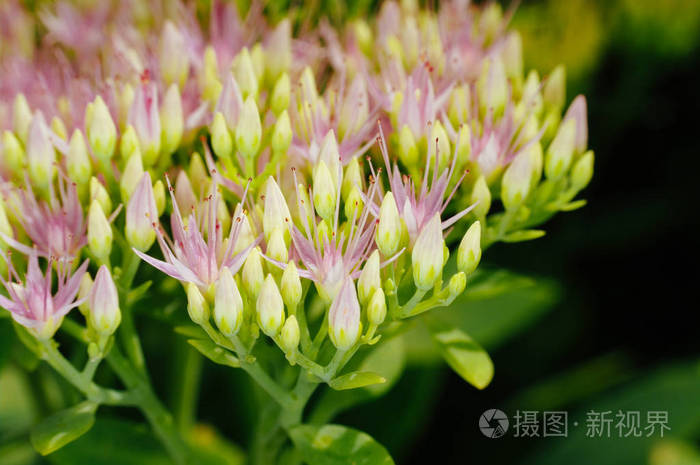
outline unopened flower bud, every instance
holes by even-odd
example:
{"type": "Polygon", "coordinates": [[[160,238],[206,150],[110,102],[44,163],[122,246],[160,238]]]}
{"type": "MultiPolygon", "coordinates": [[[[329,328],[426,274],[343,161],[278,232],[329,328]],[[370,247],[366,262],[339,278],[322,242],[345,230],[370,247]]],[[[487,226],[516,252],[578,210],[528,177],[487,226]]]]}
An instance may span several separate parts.
{"type": "Polygon", "coordinates": [[[10,237],[14,236],[13,235],[12,227],[9,221],[2,198],[0,196],[0,250],[5,250],[7,245],[3,239],[3,235],[10,237]]]}
{"type": "Polygon", "coordinates": [[[281,347],[286,354],[293,353],[296,351],[300,340],[300,329],[296,317],[292,314],[285,322],[282,328],[280,336],[281,347]]]}
{"type": "Polygon", "coordinates": [[[213,316],[215,323],[219,329],[225,336],[230,337],[236,335],[240,329],[243,319],[243,301],[234,279],[228,267],[224,267],[220,273],[216,286],[215,300],[213,316]]]}
{"type": "Polygon", "coordinates": [[[554,138],[548,147],[545,159],[545,173],[548,179],[560,179],[570,168],[573,158],[576,139],[576,122],[573,118],[562,122],[554,138]]]}
{"type": "Polygon", "coordinates": [[[292,141],[292,132],[290,119],[286,110],[283,110],[278,117],[274,127],[271,139],[271,146],[274,153],[286,153],[292,141]]]}
{"type": "Polygon", "coordinates": [[[564,117],[564,122],[572,118],[576,123],[575,152],[577,154],[581,154],[586,150],[588,141],[587,105],[585,97],[582,95],[578,95],[573,101],[569,107],[564,117]]]}
{"type": "Polygon", "coordinates": [[[186,285],[187,300],[188,302],[187,308],[189,316],[194,323],[201,325],[209,320],[210,312],[209,306],[197,285],[189,281],[186,285]]]}
{"type": "Polygon", "coordinates": [[[319,149],[319,154],[318,159],[326,164],[332,179],[334,185],[338,184],[342,169],[340,159],[339,149],[335,132],[331,129],[326,133],[319,149]]]}
{"type": "Polygon", "coordinates": [[[475,221],[469,228],[463,237],[458,249],[457,262],[457,269],[468,275],[472,273],[477,267],[480,261],[481,255],[481,249],[480,245],[481,237],[481,225],[480,221],[475,221]]]}
{"type": "Polygon", "coordinates": [[[213,47],[210,45],[205,48],[204,55],[204,63],[200,86],[202,90],[202,99],[213,104],[216,102],[219,97],[223,87],[218,77],[219,76],[219,72],[216,53],[213,47]]]}
{"type": "Polygon", "coordinates": [[[381,287],[376,289],[371,298],[367,310],[367,317],[369,322],[374,325],[377,326],[381,325],[384,321],[386,317],[387,309],[385,295],[383,290],[381,287]]]}
{"type": "Polygon", "coordinates": [[[364,204],[364,200],[361,192],[357,187],[353,186],[349,194],[346,198],[344,205],[344,211],[345,215],[348,220],[353,220],[353,218],[359,218],[363,209],[364,204]]]}
{"type": "Polygon", "coordinates": [[[207,192],[208,190],[210,180],[207,169],[199,153],[195,152],[191,156],[188,171],[190,181],[191,180],[193,188],[196,192],[207,192]]]}
{"type": "Polygon", "coordinates": [[[162,150],[163,154],[167,156],[171,155],[178,147],[182,138],[184,129],[184,122],[181,97],[178,87],[173,83],[165,94],[161,110],[162,150]]]}
{"type": "Polygon", "coordinates": [[[313,180],[313,200],[315,208],[320,217],[330,222],[335,213],[336,201],[336,191],[331,173],[326,165],[323,161],[319,161],[314,171],[313,180]]]}
{"type": "Polygon", "coordinates": [[[292,44],[292,27],[290,19],[286,18],[277,24],[268,36],[265,45],[265,66],[268,72],[269,78],[274,79],[281,73],[286,72],[290,68],[293,59],[292,44]]]}
{"type": "Polygon", "coordinates": [[[328,316],[329,326],[328,330],[331,341],[338,350],[344,351],[350,349],[357,341],[361,332],[361,323],[360,319],[361,313],[360,305],[358,301],[353,282],[350,277],[346,277],[338,294],[333,301],[330,307],[328,316]]]}
{"type": "Polygon", "coordinates": [[[117,290],[108,268],[103,264],[99,269],[91,289],[89,301],[90,303],[90,309],[88,315],[91,327],[100,334],[107,336],[113,334],[118,327],[121,321],[121,314],[119,303],[117,290]]]}
{"type": "Polygon", "coordinates": [[[469,161],[471,154],[471,131],[469,126],[463,125],[460,129],[458,134],[458,138],[456,147],[457,167],[463,167],[469,161]]]}
{"type": "Polygon", "coordinates": [[[296,265],[290,260],[282,275],[280,284],[281,290],[281,295],[286,306],[291,309],[296,308],[302,297],[302,286],[296,265]]]}
{"type": "Polygon", "coordinates": [[[261,144],[262,130],[259,112],[254,98],[250,95],[245,101],[241,113],[240,118],[236,127],[235,139],[237,148],[245,158],[254,158],[257,154],[261,144]]]}
{"type": "Polygon", "coordinates": [[[379,249],[383,256],[389,257],[395,254],[398,250],[401,237],[402,225],[398,210],[392,192],[386,192],[380,208],[379,217],[379,223],[377,227],[376,238],[376,242],[379,249]]]}
{"type": "Polygon", "coordinates": [[[267,244],[267,255],[271,258],[279,262],[286,263],[288,259],[288,249],[285,243],[284,236],[284,229],[280,228],[276,228],[270,236],[270,239],[267,244]]]}
{"type": "Polygon", "coordinates": [[[189,71],[189,64],[188,55],[185,50],[185,39],[183,35],[174,24],[170,20],[166,20],[161,37],[159,54],[161,75],[166,84],[177,84],[181,89],[184,85],[189,71]]]}
{"type": "Polygon", "coordinates": [[[87,230],[88,244],[91,252],[97,257],[103,260],[109,256],[112,246],[113,234],[111,226],[100,204],[97,200],[93,200],[90,206],[88,216],[88,226],[87,230]]]}
{"type": "Polygon", "coordinates": [[[144,172],[143,164],[140,150],[133,151],[128,159],[121,176],[120,183],[120,191],[122,202],[128,202],[141,179],[144,172]]]}
{"type": "Polygon", "coordinates": [[[469,85],[463,84],[465,85],[456,86],[451,93],[447,112],[450,122],[455,126],[469,122],[469,120],[471,105],[471,97],[469,85]]]}
{"type": "Polygon", "coordinates": [[[259,249],[256,247],[251,250],[246,259],[242,271],[242,283],[245,290],[250,297],[257,298],[260,292],[263,282],[265,278],[262,265],[259,249]]]}
{"type": "Polygon", "coordinates": [[[268,274],[261,287],[256,303],[258,323],[260,327],[266,335],[273,337],[277,335],[284,322],[284,304],[280,292],[274,279],[271,274],[268,274]]]}
{"type": "Polygon", "coordinates": [[[491,193],[485,178],[482,174],[476,181],[474,185],[470,199],[470,203],[474,204],[473,213],[479,218],[484,218],[490,209],[491,201],[491,193]]]}
{"type": "Polygon", "coordinates": [[[121,158],[127,161],[131,155],[134,151],[139,150],[140,152],[140,147],[138,137],[134,128],[132,125],[128,124],[123,132],[119,142],[120,148],[119,146],[121,158]]]}
{"type": "Polygon", "coordinates": [[[505,172],[502,179],[501,194],[501,199],[506,209],[514,209],[520,206],[525,200],[531,191],[534,167],[532,163],[533,159],[528,150],[518,154],[508,167],[505,172]]]}
{"type": "Polygon", "coordinates": [[[346,201],[351,192],[355,186],[358,190],[363,188],[363,177],[362,170],[356,156],[349,161],[346,167],[342,182],[341,194],[343,199],[346,201]]]}
{"type": "Polygon", "coordinates": [[[104,164],[113,156],[115,150],[117,134],[116,133],[116,127],[113,121],[108,108],[101,96],[97,96],[95,100],[89,105],[86,111],[86,129],[88,141],[92,149],[94,156],[104,164]]]}
{"type": "Polygon", "coordinates": [[[492,111],[496,115],[502,114],[508,97],[508,84],[503,63],[499,57],[494,57],[487,60],[484,65],[480,76],[477,82],[477,93],[479,100],[479,109],[481,114],[485,115],[492,111]]]}
{"type": "MultiPolygon", "coordinates": [[[[433,144],[429,151],[432,155],[438,157],[438,169],[441,170],[449,164],[452,155],[450,142],[445,129],[439,120],[432,125],[431,137],[428,143],[433,144]]],[[[431,163],[434,163],[434,158],[431,163]]]]}
{"type": "Polygon", "coordinates": [[[418,150],[414,136],[408,125],[403,125],[399,135],[399,151],[398,149],[399,158],[404,165],[408,167],[414,167],[418,162],[418,156],[419,158],[418,150]]]}
{"type": "Polygon", "coordinates": [[[166,191],[164,183],[159,179],[154,183],[153,188],[154,199],[158,216],[161,216],[164,212],[166,205],[166,191]]]}
{"type": "Polygon", "coordinates": [[[90,310],[90,303],[89,299],[93,285],[93,281],[89,273],[85,272],[81,279],[78,294],[78,300],[84,300],[79,306],[79,310],[83,316],[87,318],[90,310]]]}
{"type": "Polygon", "coordinates": [[[217,112],[214,116],[210,130],[211,134],[211,141],[214,152],[220,159],[230,159],[233,151],[233,141],[226,124],[224,116],[221,112],[217,112]]]}
{"type": "Polygon", "coordinates": [[[244,100],[248,97],[256,98],[258,91],[258,82],[254,67],[249,50],[245,46],[233,60],[232,68],[235,79],[239,86],[244,100]]]}
{"type": "Polygon", "coordinates": [[[288,227],[287,223],[292,218],[286,201],[275,179],[271,175],[268,179],[266,184],[265,193],[263,219],[263,231],[265,236],[265,240],[269,242],[272,232],[276,229],[282,229],[286,231],[288,227]]]}
{"type": "Polygon", "coordinates": [[[66,158],[66,166],[69,177],[79,186],[85,186],[89,182],[92,172],[92,168],[86,143],[81,131],[79,129],[75,129],[70,139],[69,148],[66,158]]]}
{"type": "Polygon", "coordinates": [[[366,304],[375,292],[376,290],[381,288],[380,261],[379,253],[376,249],[366,261],[359,278],[357,284],[359,301],[362,305],[366,304]]]}
{"type": "Polygon", "coordinates": [[[65,141],[67,140],[67,130],[64,123],[58,116],[54,116],[51,121],[50,126],[51,131],[57,136],[61,139],[65,141]]]}
{"type": "Polygon", "coordinates": [[[290,100],[291,89],[290,78],[286,72],[281,74],[277,80],[273,89],[270,101],[270,107],[275,115],[279,115],[288,108],[290,100]]]}
{"type": "Polygon", "coordinates": [[[188,218],[192,212],[195,212],[198,205],[198,200],[187,175],[185,171],[181,169],[176,179],[174,190],[174,196],[180,211],[184,219],[188,218]]]}
{"type": "Polygon", "coordinates": [[[429,290],[440,276],[444,262],[444,256],[443,252],[444,244],[440,216],[436,213],[423,228],[418,237],[414,245],[412,253],[412,261],[414,282],[417,288],[423,290],[429,290]]]}
{"type": "Polygon", "coordinates": [[[560,111],[564,104],[566,95],[566,75],[564,65],[558,65],[551,73],[544,84],[543,95],[544,103],[548,105],[555,110],[560,111]]]}
{"type": "Polygon", "coordinates": [[[90,199],[92,200],[96,200],[101,204],[102,210],[108,212],[112,211],[112,203],[111,198],[108,193],[106,189],[102,184],[96,177],[92,176],[90,179],[89,187],[90,199]]]}
{"type": "Polygon", "coordinates": [[[258,82],[261,80],[264,75],[265,69],[265,57],[261,42],[256,42],[253,46],[250,51],[251,62],[252,62],[254,72],[258,82]]]}
{"type": "Polygon", "coordinates": [[[140,86],[136,91],[134,99],[129,112],[129,123],[134,127],[139,140],[144,166],[150,167],[154,165],[158,159],[161,148],[161,124],[159,112],[158,95],[157,89],[154,82],[140,86]]]}
{"type": "Polygon", "coordinates": [[[592,178],[594,167],[594,152],[589,150],[575,163],[571,171],[571,183],[573,188],[578,191],[586,187],[592,178]]]}
{"type": "Polygon", "coordinates": [[[49,130],[41,113],[38,112],[33,118],[29,129],[29,133],[26,148],[27,161],[30,180],[37,186],[43,189],[47,190],[54,176],[56,155],[53,145],[50,139],[49,130]]]}
{"type": "Polygon", "coordinates": [[[7,130],[3,132],[2,142],[0,145],[2,147],[2,151],[0,159],[0,163],[9,175],[16,178],[21,178],[26,162],[25,152],[20,142],[12,132],[7,130]]]}
{"type": "Polygon", "coordinates": [[[369,97],[367,89],[366,78],[358,72],[353,79],[347,94],[346,98],[341,100],[342,104],[339,110],[338,131],[338,136],[341,140],[347,136],[357,133],[362,127],[369,115],[369,97]]]}
{"type": "Polygon", "coordinates": [[[448,285],[448,289],[450,296],[456,297],[462,294],[466,287],[466,274],[461,271],[451,277],[448,285]]]}
{"type": "Polygon", "coordinates": [[[522,84],[523,74],[522,40],[519,33],[515,31],[508,33],[503,50],[503,59],[507,77],[516,85],[522,84]]]}
{"type": "Polygon", "coordinates": [[[13,104],[13,130],[22,143],[26,146],[29,135],[29,128],[33,118],[32,113],[26,98],[22,93],[16,95],[13,104]]]}
{"type": "Polygon", "coordinates": [[[142,176],[138,185],[129,200],[126,211],[126,238],[130,245],[141,252],[147,251],[152,245],[156,237],[155,226],[158,219],[158,215],[154,197],[153,190],[149,173],[145,172],[142,176]]]}

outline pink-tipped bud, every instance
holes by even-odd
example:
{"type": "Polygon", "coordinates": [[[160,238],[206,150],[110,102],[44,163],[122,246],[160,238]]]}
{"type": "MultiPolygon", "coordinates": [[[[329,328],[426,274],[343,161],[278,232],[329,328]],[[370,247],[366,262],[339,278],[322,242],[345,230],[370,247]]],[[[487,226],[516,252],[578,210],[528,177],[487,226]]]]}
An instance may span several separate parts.
{"type": "MultiPolygon", "coordinates": [[[[284,231],[288,231],[288,224],[291,219],[291,215],[286,201],[277,183],[273,177],[269,177],[267,181],[265,189],[265,193],[263,219],[263,229],[266,241],[269,241],[273,231],[279,228],[284,231]]],[[[288,240],[288,232],[287,232],[284,237],[288,240]]]]}
{"type": "Polygon", "coordinates": [[[440,276],[444,263],[444,243],[440,216],[436,213],[423,228],[418,237],[414,245],[412,253],[412,262],[414,282],[417,288],[423,290],[429,290],[440,276]]]}
{"type": "Polygon", "coordinates": [[[216,286],[215,302],[213,315],[216,325],[223,334],[229,337],[237,334],[241,326],[243,318],[243,301],[237,286],[229,269],[225,266],[220,273],[216,286]]]}
{"type": "Polygon", "coordinates": [[[140,251],[144,252],[150,248],[155,240],[156,236],[155,227],[158,220],[158,215],[151,182],[150,174],[145,172],[135,190],[129,201],[126,212],[126,238],[130,245],[140,251]]]}
{"type": "Polygon", "coordinates": [[[38,188],[47,189],[53,178],[55,167],[56,154],[50,138],[50,130],[47,126],[43,116],[41,112],[37,112],[33,118],[30,125],[26,152],[30,179],[38,188]]]}
{"type": "Polygon", "coordinates": [[[329,335],[332,342],[337,349],[345,351],[351,348],[357,341],[361,333],[360,307],[353,282],[350,277],[346,277],[338,294],[331,305],[329,312],[329,335]]]}
{"type": "Polygon", "coordinates": [[[276,336],[280,330],[284,322],[284,303],[278,287],[272,275],[268,274],[263,283],[257,298],[256,304],[258,323],[263,332],[270,337],[276,336]]]}
{"type": "Polygon", "coordinates": [[[381,205],[379,215],[379,222],[376,234],[376,242],[379,249],[383,256],[390,257],[398,251],[401,237],[402,225],[397,206],[395,202],[393,194],[387,191],[381,205]]]}
{"type": "Polygon", "coordinates": [[[136,91],[132,105],[129,114],[129,122],[134,128],[139,139],[143,160],[145,166],[152,166],[157,160],[160,152],[161,142],[161,125],[159,112],[157,88],[154,83],[141,85],[136,91]]]}
{"type": "Polygon", "coordinates": [[[379,253],[376,249],[366,262],[362,270],[357,284],[359,301],[364,305],[367,303],[377,289],[381,288],[380,261],[379,253]]]}
{"type": "Polygon", "coordinates": [[[118,327],[121,321],[121,314],[120,310],[117,290],[108,268],[103,264],[99,269],[91,289],[89,300],[90,304],[90,308],[88,316],[91,327],[100,334],[107,336],[111,335],[118,327]]]}
{"type": "Polygon", "coordinates": [[[167,20],[164,25],[160,43],[160,54],[159,52],[161,74],[166,84],[177,84],[181,89],[184,85],[189,71],[189,62],[188,55],[185,50],[185,39],[183,35],[171,21],[167,20]]]}

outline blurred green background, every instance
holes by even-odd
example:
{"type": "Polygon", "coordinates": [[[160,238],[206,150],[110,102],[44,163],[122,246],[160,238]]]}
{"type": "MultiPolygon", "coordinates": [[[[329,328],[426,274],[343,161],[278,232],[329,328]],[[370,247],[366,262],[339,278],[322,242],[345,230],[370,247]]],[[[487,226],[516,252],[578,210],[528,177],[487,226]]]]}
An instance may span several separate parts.
{"type": "MultiPolygon", "coordinates": [[[[589,101],[590,146],[596,153],[596,175],[584,194],[588,207],[558,216],[546,226],[547,237],[525,244],[495,246],[485,255],[484,272],[471,283],[460,306],[440,312],[437,319],[459,325],[489,350],[497,369],[493,383],[479,392],[442,365],[420,329],[386,346],[388,351],[405,351],[404,361],[393,366],[397,381],[381,399],[363,392],[344,402],[361,404],[350,409],[332,408],[333,395],[318,395],[315,421],[339,412],[338,421],[365,430],[388,448],[399,464],[450,463],[700,465],[700,351],[697,294],[697,210],[700,149],[700,0],[554,0],[521,2],[511,24],[522,32],[526,65],[546,74],[559,62],[567,66],[569,100],[583,92],[589,101]],[[511,431],[502,439],[487,439],[478,430],[478,417],[488,408],[500,408],[511,416],[518,410],[565,410],[569,416],[569,438],[514,438],[511,431]],[[593,439],[586,437],[586,412],[591,411],[668,410],[670,430],[663,437],[593,439]]],[[[38,366],[15,339],[8,319],[0,319],[0,465],[46,463],[35,456],[27,440],[27,428],[40,416],[71,400],[72,393],[44,366],[38,366]]],[[[254,417],[253,389],[245,375],[205,363],[198,412],[202,425],[195,427],[194,441],[216,451],[222,463],[240,463],[240,452],[221,437],[246,445],[254,417]]],[[[150,434],[132,423],[138,414],[118,411],[119,420],[101,420],[87,436],[50,457],[48,463],[65,464],[87,463],[80,451],[89,443],[101,463],[167,463],[150,434]]],[[[156,318],[144,314],[142,325],[154,379],[161,396],[174,406],[189,387],[173,386],[168,376],[183,363],[198,363],[178,336],[156,318]]],[[[313,5],[283,2],[268,3],[268,13],[324,11],[337,21],[354,15],[364,16],[377,9],[374,1],[344,3],[318,0],[313,5]]]]}

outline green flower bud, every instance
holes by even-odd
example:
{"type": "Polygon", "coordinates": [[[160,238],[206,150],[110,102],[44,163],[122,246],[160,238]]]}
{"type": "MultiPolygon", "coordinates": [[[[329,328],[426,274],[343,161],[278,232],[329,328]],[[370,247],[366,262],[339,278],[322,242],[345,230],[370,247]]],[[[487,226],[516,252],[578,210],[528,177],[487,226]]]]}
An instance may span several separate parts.
{"type": "Polygon", "coordinates": [[[481,249],[480,245],[481,237],[481,223],[477,219],[469,228],[463,237],[458,249],[457,262],[457,269],[467,274],[471,274],[477,267],[480,261],[481,255],[481,249]]]}
{"type": "Polygon", "coordinates": [[[266,241],[270,240],[271,235],[274,230],[279,229],[286,231],[285,238],[288,241],[288,230],[287,223],[292,218],[286,201],[274,177],[270,176],[267,181],[265,191],[264,207],[263,212],[263,229],[266,241]]]}
{"type": "Polygon", "coordinates": [[[470,158],[471,154],[471,131],[469,126],[463,125],[459,130],[457,143],[456,150],[456,154],[457,160],[456,164],[458,167],[462,167],[466,165],[470,158]]]}
{"type": "Polygon", "coordinates": [[[344,205],[344,211],[345,215],[348,220],[352,220],[354,218],[359,218],[363,209],[364,201],[361,192],[357,187],[353,186],[352,189],[346,199],[344,205]]]}
{"type": "Polygon", "coordinates": [[[479,99],[479,110],[482,115],[487,115],[491,110],[497,116],[503,113],[508,96],[508,84],[503,63],[499,57],[494,57],[486,60],[476,86],[477,92],[479,99]]]}
{"type": "Polygon", "coordinates": [[[554,138],[548,147],[545,160],[545,173],[548,179],[560,179],[568,171],[573,159],[576,136],[576,120],[572,118],[563,122],[560,126],[554,138]]]}
{"type": "Polygon", "coordinates": [[[101,96],[97,96],[95,100],[87,107],[85,120],[88,140],[94,155],[97,159],[104,163],[111,159],[115,150],[117,134],[115,125],[110,114],[109,110],[101,96]]]}
{"type": "Polygon", "coordinates": [[[154,183],[153,188],[153,194],[157,212],[159,217],[163,214],[166,206],[166,191],[164,183],[159,179],[154,183]]]}
{"type": "Polygon", "coordinates": [[[522,40],[517,30],[509,33],[505,41],[505,45],[503,51],[503,59],[505,68],[506,76],[510,79],[514,86],[516,91],[520,93],[520,87],[522,84],[523,72],[522,40]]]}
{"type": "Polygon", "coordinates": [[[242,283],[245,290],[248,295],[253,298],[257,298],[260,292],[263,282],[265,278],[262,265],[259,249],[255,246],[250,252],[243,266],[242,273],[242,283]]]}
{"type": "Polygon", "coordinates": [[[94,176],[90,178],[89,188],[90,196],[90,200],[97,200],[101,207],[103,211],[112,212],[112,202],[110,197],[107,191],[100,181],[94,176]]]}
{"type": "Polygon", "coordinates": [[[108,336],[114,333],[118,327],[121,321],[121,314],[117,290],[109,269],[103,264],[99,269],[96,276],[95,281],[91,288],[89,300],[89,308],[88,319],[91,327],[99,334],[104,336],[108,336]]]}
{"type": "Polygon", "coordinates": [[[232,68],[235,79],[238,84],[244,99],[248,97],[255,98],[257,97],[258,89],[258,81],[248,48],[244,47],[233,60],[232,68]]]}
{"type": "Polygon", "coordinates": [[[293,60],[292,45],[292,27],[290,19],[286,18],[277,24],[277,26],[268,34],[264,52],[265,56],[265,65],[269,79],[276,79],[280,74],[289,70],[293,60]]]}
{"type": "Polygon", "coordinates": [[[41,113],[39,111],[32,120],[29,130],[29,136],[26,147],[27,162],[30,180],[38,187],[47,192],[55,173],[55,167],[56,153],[53,145],[50,139],[49,130],[41,113]]]}
{"type": "Polygon", "coordinates": [[[454,87],[450,97],[447,114],[449,119],[453,126],[457,126],[465,123],[469,121],[471,105],[471,96],[469,86],[465,84],[454,87]]]}
{"type": "Polygon", "coordinates": [[[594,167],[594,151],[589,150],[577,160],[572,169],[571,174],[571,183],[573,188],[578,191],[586,187],[592,178],[594,167]]]}
{"type": "Polygon", "coordinates": [[[111,226],[100,204],[97,200],[93,200],[90,206],[88,216],[88,226],[87,230],[88,244],[91,252],[97,257],[102,260],[107,259],[111,251],[112,246],[113,234],[111,226]]]}
{"type": "Polygon", "coordinates": [[[196,284],[189,282],[186,286],[187,299],[188,303],[187,308],[189,316],[194,323],[201,325],[205,323],[209,320],[210,312],[209,305],[196,284]]]}
{"type": "Polygon", "coordinates": [[[0,158],[0,163],[8,173],[15,178],[21,178],[26,164],[25,152],[20,142],[12,132],[7,130],[3,132],[2,143],[2,155],[0,158]]]}
{"type": "Polygon", "coordinates": [[[190,181],[191,180],[193,188],[196,192],[207,192],[210,180],[207,169],[199,153],[195,152],[191,155],[188,172],[190,181]]]}
{"type": "Polygon", "coordinates": [[[58,116],[54,116],[51,121],[50,127],[53,132],[61,139],[65,141],[67,140],[67,130],[64,123],[58,116]]]}
{"type": "Polygon", "coordinates": [[[279,115],[289,107],[291,89],[290,78],[286,72],[281,74],[274,86],[270,101],[270,107],[275,115],[279,115]]]}
{"type": "Polygon", "coordinates": [[[16,95],[13,104],[13,128],[14,132],[18,137],[22,143],[26,146],[29,134],[29,129],[33,116],[30,108],[25,96],[21,93],[16,95]]]}
{"type": "Polygon", "coordinates": [[[502,179],[501,194],[501,199],[506,209],[516,209],[525,201],[531,190],[532,186],[533,172],[537,168],[533,164],[533,158],[531,154],[531,149],[518,154],[508,167],[505,172],[502,179]]]}
{"type": "Polygon", "coordinates": [[[399,151],[398,149],[399,158],[404,165],[408,167],[412,167],[416,166],[419,160],[418,148],[413,134],[408,126],[409,125],[404,125],[401,130],[399,136],[399,151]]]}
{"type": "Polygon", "coordinates": [[[274,153],[286,153],[291,143],[293,134],[292,133],[290,118],[286,110],[283,110],[275,123],[271,139],[271,146],[274,153]]]}
{"type": "Polygon", "coordinates": [[[357,157],[354,157],[348,164],[345,169],[345,173],[343,177],[341,191],[342,198],[347,202],[347,199],[354,187],[362,190],[363,184],[363,174],[357,157]]]}
{"type": "Polygon", "coordinates": [[[175,84],[182,88],[185,84],[189,70],[189,64],[188,55],[185,51],[185,39],[183,35],[170,20],[166,20],[163,29],[160,44],[159,54],[161,74],[165,83],[173,85],[175,84]]]}
{"type": "Polygon", "coordinates": [[[218,77],[219,73],[216,53],[212,46],[210,45],[205,48],[204,57],[204,63],[202,77],[200,83],[202,91],[202,99],[214,105],[218,99],[223,87],[218,77]]]}
{"type": "Polygon", "coordinates": [[[434,284],[440,276],[444,263],[444,240],[442,236],[442,228],[439,214],[435,214],[423,228],[418,237],[414,245],[412,253],[412,261],[414,282],[417,288],[423,290],[429,290],[434,284]]]}
{"type": "Polygon", "coordinates": [[[70,139],[69,148],[66,158],[66,166],[69,177],[79,186],[87,185],[90,179],[92,172],[92,168],[87,146],[81,131],[79,129],[75,129],[70,139]]]}
{"type": "Polygon", "coordinates": [[[333,178],[327,166],[323,161],[319,161],[314,171],[313,180],[313,199],[315,208],[320,217],[329,222],[334,217],[336,205],[336,189],[333,182],[333,178]]]}
{"type": "Polygon", "coordinates": [[[256,303],[258,324],[264,333],[271,337],[276,336],[284,322],[284,303],[276,283],[271,274],[268,274],[261,287],[256,303]]]}
{"type": "Polygon", "coordinates": [[[281,282],[280,284],[282,297],[286,306],[291,309],[296,308],[302,297],[302,286],[296,265],[290,260],[282,275],[281,282]]]}
{"type": "Polygon", "coordinates": [[[233,141],[226,124],[225,117],[221,112],[217,112],[214,116],[210,130],[212,147],[216,155],[221,159],[227,160],[231,158],[233,151],[233,141]]]}
{"type": "Polygon", "coordinates": [[[257,154],[259,150],[261,142],[262,132],[260,117],[256,103],[253,97],[249,96],[244,103],[236,129],[235,139],[237,148],[245,158],[254,158],[257,154]]]}
{"type": "Polygon", "coordinates": [[[263,50],[262,45],[259,41],[258,43],[254,44],[250,52],[251,61],[253,65],[253,70],[259,83],[262,78],[265,71],[265,58],[263,50]]]}
{"type": "MultiPolygon", "coordinates": [[[[451,147],[446,131],[440,121],[435,121],[432,127],[431,136],[429,143],[438,145],[437,146],[438,166],[440,170],[444,169],[450,161],[452,156],[451,147]]],[[[435,156],[435,145],[429,148],[429,153],[433,156],[435,156]]],[[[434,158],[431,162],[431,167],[434,162],[434,158]]]]}
{"type": "Polygon", "coordinates": [[[144,172],[143,164],[140,150],[132,152],[124,168],[120,181],[120,190],[121,198],[124,203],[128,202],[136,187],[140,181],[144,172]]]}
{"type": "Polygon", "coordinates": [[[367,314],[368,320],[372,325],[378,326],[382,324],[386,317],[387,309],[385,295],[383,290],[381,287],[376,289],[372,296],[367,309],[367,314]]]}
{"type": "Polygon", "coordinates": [[[176,150],[179,145],[183,135],[184,127],[184,121],[180,91],[176,85],[172,84],[165,94],[161,110],[161,149],[164,155],[169,156],[176,150]]]}
{"type": "Polygon", "coordinates": [[[366,261],[359,278],[357,284],[359,302],[364,305],[368,302],[377,289],[381,289],[380,260],[379,253],[376,249],[366,261]]]}
{"type": "Polygon", "coordinates": [[[559,112],[564,105],[566,97],[566,75],[564,65],[558,65],[552,72],[544,84],[543,95],[544,103],[559,112]]]}
{"type": "Polygon", "coordinates": [[[476,181],[474,185],[470,199],[470,201],[474,206],[473,212],[478,218],[482,218],[486,216],[490,208],[491,202],[491,193],[485,178],[482,174],[476,181]]]}
{"type": "Polygon", "coordinates": [[[296,317],[292,314],[285,322],[282,328],[280,337],[281,347],[286,354],[294,353],[298,347],[300,339],[300,329],[296,317]]]}
{"type": "Polygon", "coordinates": [[[403,228],[397,207],[392,193],[387,191],[381,205],[379,216],[379,223],[377,227],[376,238],[376,242],[379,249],[383,256],[389,257],[395,254],[398,250],[401,238],[402,227],[403,228]]]}
{"type": "Polygon", "coordinates": [[[133,126],[129,124],[126,127],[121,137],[120,142],[120,155],[123,160],[128,160],[131,155],[134,151],[139,150],[140,152],[140,145],[139,141],[138,136],[133,126]]]}
{"type": "Polygon", "coordinates": [[[288,259],[288,249],[285,243],[284,236],[284,230],[281,228],[277,228],[273,230],[273,231],[267,244],[267,255],[271,258],[280,262],[286,263],[288,259]]]}
{"type": "Polygon", "coordinates": [[[466,274],[461,271],[451,277],[448,286],[449,295],[452,297],[456,297],[462,294],[466,287],[466,274]]]}
{"type": "Polygon", "coordinates": [[[215,300],[213,316],[215,323],[221,332],[227,337],[231,337],[237,334],[241,327],[243,319],[243,301],[232,275],[228,267],[224,267],[220,273],[216,286],[215,300]]]}
{"type": "Polygon", "coordinates": [[[79,288],[78,295],[78,300],[84,300],[78,307],[79,310],[84,317],[88,316],[90,309],[90,305],[89,298],[93,284],[93,280],[88,272],[85,272],[82,277],[79,288]]]}

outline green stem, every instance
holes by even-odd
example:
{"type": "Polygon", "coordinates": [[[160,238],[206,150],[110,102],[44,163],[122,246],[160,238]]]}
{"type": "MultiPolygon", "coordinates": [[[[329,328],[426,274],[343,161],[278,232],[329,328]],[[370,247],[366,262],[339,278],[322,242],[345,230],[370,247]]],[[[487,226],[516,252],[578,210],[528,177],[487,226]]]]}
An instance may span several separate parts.
{"type": "Polygon", "coordinates": [[[201,379],[202,363],[203,358],[197,351],[190,347],[185,347],[184,360],[182,370],[179,371],[178,396],[175,413],[175,416],[178,427],[182,434],[188,433],[192,426],[196,413],[199,390],[199,384],[201,379]]]}
{"type": "Polygon", "coordinates": [[[176,464],[183,465],[189,463],[189,451],[179,434],[172,416],[164,407],[153,392],[146,378],[141,375],[118,350],[115,345],[107,356],[107,361],[134,396],[139,407],[151,425],[154,431],[176,464]]]}
{"type": "Polygon", "coordinates": [[[128,294],[129,292],[140,263],[139,257],[130,249],[126,249],[123,261],[122,273],[120,276],[120,293],[119,298],[121,303],[122,319],[119,330],[122,342],[129,358],[135,367],[145,376],[146,374],[145,360],[140,341],[135,329],[132,307],[128,301],[128,294]]]}

